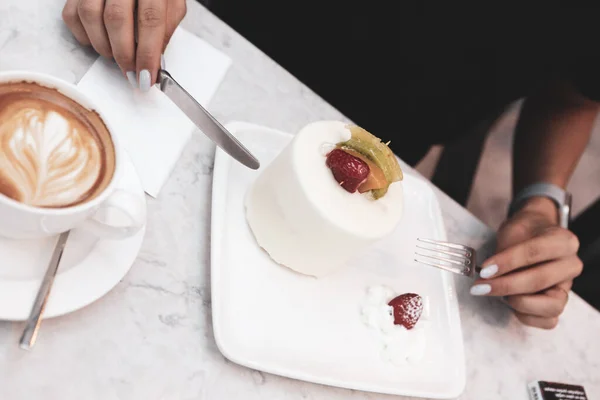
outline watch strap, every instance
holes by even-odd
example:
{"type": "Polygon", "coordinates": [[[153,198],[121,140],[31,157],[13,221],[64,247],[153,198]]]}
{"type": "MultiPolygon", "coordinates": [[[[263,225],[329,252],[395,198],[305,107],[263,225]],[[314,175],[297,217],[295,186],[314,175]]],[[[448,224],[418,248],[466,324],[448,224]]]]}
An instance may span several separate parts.
{"type": "MultiPolygon", "coordinates": [[[[509,210],[509,215],[512,215],[522,204],[526,200],[532,197],[545,197],[550,199],[556,204],[559,215],[566,204],[570,209],[570,194],[559,186],[553,184],[542,182],[529,185],[524,188],[515,196],[510,205],[509,210]]],[[[560,215],[561,221],[564,218],[560,215]]],[[[560,225],[565,225],[562,221],[560,225]]]]}

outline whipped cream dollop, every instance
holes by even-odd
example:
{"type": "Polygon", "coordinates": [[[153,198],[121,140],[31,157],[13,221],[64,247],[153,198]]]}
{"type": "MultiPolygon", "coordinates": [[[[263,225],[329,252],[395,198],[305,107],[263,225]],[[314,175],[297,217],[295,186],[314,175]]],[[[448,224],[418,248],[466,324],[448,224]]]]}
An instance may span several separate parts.
{"type": "Polygon", "coordinates": [[[415,326],[409,330],[400,325],[394,325],[393,309],[387,304],[398,295],[389,287],[382,285],[368,287],[363,303],[360,308],[361,318],[364,324],[376,332],[376,336],[381,343],[383,359],[397,366],[417,363],[423,359],[426,350],[429,308],[427,298],[423,297],[423,313],[415,326]]]}
{"type": "Polygon", "coordinates": [[[0,111],[0,192],[24,204],[40,207],[62,207],[72,205],[84,200],[95,185],[102,173],[103,163],[102,147],[95,135],[80,121],[75,117],[52,108],[41,107],[40,102],[29,99],[22,99],[9,104],[0,111]]]}

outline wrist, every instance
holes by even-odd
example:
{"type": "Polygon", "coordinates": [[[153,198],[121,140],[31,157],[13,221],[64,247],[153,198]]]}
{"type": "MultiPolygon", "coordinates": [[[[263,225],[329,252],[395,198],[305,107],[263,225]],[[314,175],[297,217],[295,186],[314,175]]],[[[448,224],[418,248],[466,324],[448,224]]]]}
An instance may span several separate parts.
{"type": "Polygon", "coordinates": [[[523,201],[517,212],[534,212],[542,215],[554,224],[558,225],[559,219],[557,207],[554,201],[549,198],[542,196],[534,196],[523,201]]]}

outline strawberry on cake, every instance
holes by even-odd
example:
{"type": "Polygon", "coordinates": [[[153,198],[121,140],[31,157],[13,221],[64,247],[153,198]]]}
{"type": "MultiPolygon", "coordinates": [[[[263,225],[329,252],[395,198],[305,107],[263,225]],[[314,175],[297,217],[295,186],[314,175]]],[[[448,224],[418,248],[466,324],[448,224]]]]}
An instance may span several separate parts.
{"type": "Polygon", "coordinates": [[[340,268],[376,241],[390,234],[401,220],[403,207],[402,172],[395,156],[386,144],[362,128],[336,121],[321,121],[309,124],[296,135],[291,142],[258,177],[247,194],[245,203],[247,221],[259,245],[278,263],[300,273],[318,277],[326,275],[340,268]]]}

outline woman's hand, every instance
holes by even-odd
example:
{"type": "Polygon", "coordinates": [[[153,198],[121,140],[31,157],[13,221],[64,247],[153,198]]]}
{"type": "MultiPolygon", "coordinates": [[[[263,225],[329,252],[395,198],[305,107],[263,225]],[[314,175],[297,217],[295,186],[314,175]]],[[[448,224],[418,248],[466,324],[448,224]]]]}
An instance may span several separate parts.
{"type": "Polygon", "coordinates": [[[471,289],[471,294],[476,295],[505,296],[507,302],[515,311],[517,318],[526,325],[549,329],[554,328],[567,302],[573,279],[581,274],[583,265],[577,254],[579,243],[577,237],[568,230],[558,227],[556,206],[547,198],[534,198],[503,224],[497,234],[497,254],[484,262],[480,277],[471,289]]]}
{"type": "Polygon", "coordinates": [[[77,40],[84,45],[91,45],[101,55],[108,58],[114,58],[132,85],[146,92],[156,82],[158,70],[160,66],[160,57],[176,28],[186,14],[186,0],[137,0],[137,11],[135,8],[136,0],[67,0],[62,14],[65,22],[77,40]],[[136,27],[136,13],[137,17],[138,39],[136,43],[134,31],[136,27]]]}

